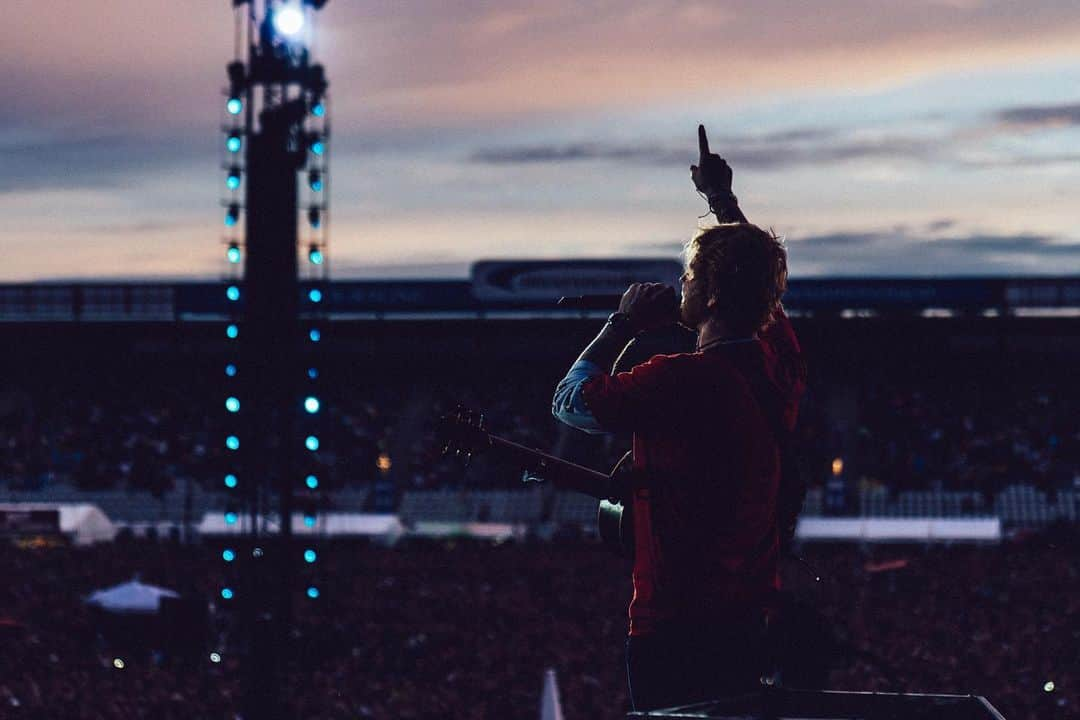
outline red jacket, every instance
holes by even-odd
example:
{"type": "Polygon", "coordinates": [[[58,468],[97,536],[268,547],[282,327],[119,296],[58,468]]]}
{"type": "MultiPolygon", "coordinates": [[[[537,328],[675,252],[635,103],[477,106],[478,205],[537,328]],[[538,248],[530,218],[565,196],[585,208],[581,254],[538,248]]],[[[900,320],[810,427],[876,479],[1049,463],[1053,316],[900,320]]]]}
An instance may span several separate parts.
{"type": "Polygon", "coordinates": [[[688,354],[658,355],[628,372],[592,378],[581,387],[584,401],[605,431],[633,430],[634,466],[648,473],[648,488],[636,490],[633,502],[635,526],[634,592],[629,611],[631,635],[646,634],[671,623],[719,624],[765,606],[779,585],[775,502],[780,474],[779,451],[768,413],[789,432],[794,426],[800,398],[805,389],[805,373],[799,346],[788,318],[782,313],[755,341],[720,346],[688,354]],[[752,392],[748,378],[763,374],[768,391],[762,408],[752,392]]]}

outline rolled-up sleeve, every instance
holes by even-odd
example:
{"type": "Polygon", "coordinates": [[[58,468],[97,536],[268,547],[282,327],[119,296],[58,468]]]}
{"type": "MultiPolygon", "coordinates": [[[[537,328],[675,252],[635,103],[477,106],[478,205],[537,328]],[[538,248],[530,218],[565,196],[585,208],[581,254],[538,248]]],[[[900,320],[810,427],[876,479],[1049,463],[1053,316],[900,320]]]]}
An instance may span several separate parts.
{"type": "Polygon", "coordinates": [[[573,364],[565,377],[557,384],[552,403],[552,412],[555,418],[570,426],[591,434],[599,434],[608,432],[601,427],[582,397],[582,387],[588,380],[606,374],[600,367],[589,361],[579,360],[573,364]]]}

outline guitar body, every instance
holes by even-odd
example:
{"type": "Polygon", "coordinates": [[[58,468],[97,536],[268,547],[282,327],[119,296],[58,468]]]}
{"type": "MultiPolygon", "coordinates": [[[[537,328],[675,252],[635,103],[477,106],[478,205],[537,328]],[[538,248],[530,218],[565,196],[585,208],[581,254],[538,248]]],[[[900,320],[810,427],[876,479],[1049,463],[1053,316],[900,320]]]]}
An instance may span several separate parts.
{"type": "Polygon", "coordinates": [[[597,523],[599,535],[604,546],[622,556],[627,558],[632,562],[634,558],[634,533],[633,508],[631,503],[624,505],[623,501],[615,502],[603,498],[599,503],[597,514],[597,523]]]}
{"type": "Polygon", "coordinates": [[[634,476],[632,452],[627,451],[611,471],[610,476],[615,481],[614,485],[621,496],[617,499],[601,499],[597,513],[598,532],[603,544],[616,553],[633,561],[635,545],[634,538],[634,522],[632,498],[634,476]]]}

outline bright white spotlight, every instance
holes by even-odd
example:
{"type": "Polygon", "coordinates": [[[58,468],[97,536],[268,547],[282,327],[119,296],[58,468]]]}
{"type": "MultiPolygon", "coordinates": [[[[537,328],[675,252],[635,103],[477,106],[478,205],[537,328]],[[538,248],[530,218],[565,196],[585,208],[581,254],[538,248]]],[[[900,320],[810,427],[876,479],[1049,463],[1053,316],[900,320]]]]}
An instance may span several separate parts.
{"type": "Polygon", "coordinates": [[[275,29],[282,35],[291,37],[299,33],[304,24],[304,15],[302,10],[299,5],[291,4],[286,4],[280,6],[274,13],[273,22],[275,29]]]}

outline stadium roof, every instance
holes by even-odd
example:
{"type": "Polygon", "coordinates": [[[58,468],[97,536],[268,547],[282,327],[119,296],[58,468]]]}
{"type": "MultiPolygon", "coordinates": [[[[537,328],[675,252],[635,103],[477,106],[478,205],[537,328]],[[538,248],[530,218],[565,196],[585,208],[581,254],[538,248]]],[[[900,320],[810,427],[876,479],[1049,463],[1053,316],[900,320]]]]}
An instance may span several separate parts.
{"type": "MultiPolygon", "coordinates": [[[[790,280],[784,304],[792,315],[819,313],[858,316],[879,314],[944,315],[968,313],[1080,315],[1080,276],[1015,278],[993,277],[935,278],[819,278],[790,280]]],[[[0,284],[0,322],[14,322],[215,320],[225,318],[243,304],[229,302],[224,289],[237,281],[159,283],[0,284]]],[[[554,284],[546,296],[532,289],[527,293],[496,296],[480,291],[472,280],[416,280],[339,280],[320,284],[323,299],[317,309],[332,319],[484,318],[569,318],[605,315],[613,309],[590,311],[558,308],[555,301],[565,292],[554,284]]],[[[301,283],[302,298],[313,283],[301,283]]]]}

